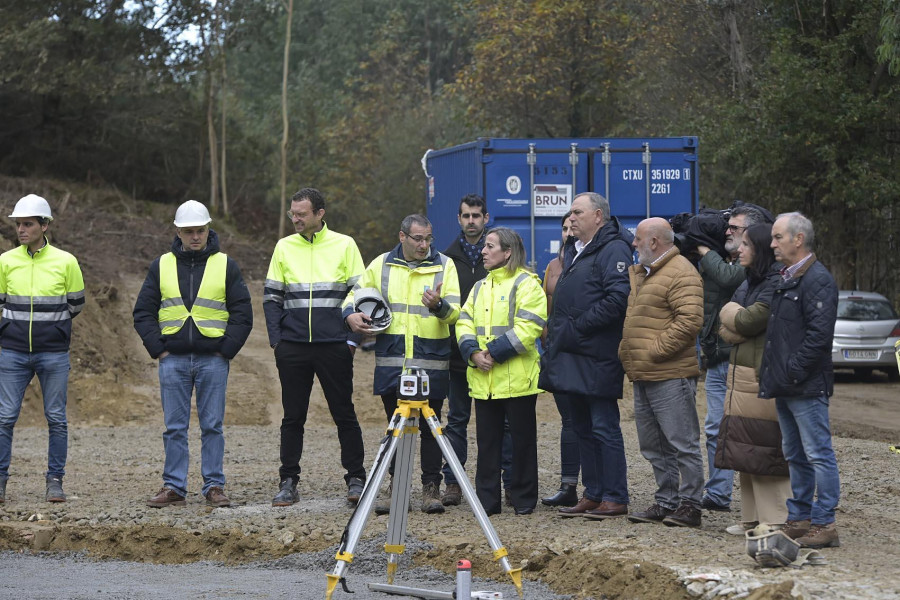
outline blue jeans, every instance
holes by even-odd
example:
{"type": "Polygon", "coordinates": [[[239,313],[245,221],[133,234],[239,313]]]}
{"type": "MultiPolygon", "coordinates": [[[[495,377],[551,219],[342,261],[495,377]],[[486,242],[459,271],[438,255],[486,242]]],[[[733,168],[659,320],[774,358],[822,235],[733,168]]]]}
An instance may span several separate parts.
{"type": "Polygon", "coordinates": [[[680,378],[661,381],[634,381],[634,412],[641,453],[651,464],[657,485],[655,496],[656,503],[665,508],[676,509],[680,503],[700,509],[704,473],[699,441],[699,422],[695,406],[696,378],[680,378]]]}
{"type": "MultiPolygon", "coordinates": [[[[472,399],[469,395],[469,391],[466,373],[451,370],[448,399],[447,425],[443,429],[444,434],[449,442],[462,466],[465,467],[467,460],[467,427],[471,417],[472,399]]],[[[503,485],[507,487],[510,481],[510,471],[512,464],[512,442],[508,422],[504,428],[501,464],[503,485]]],[[[454,484],[458,483],[450,468],[449,464],[445,462],[442,470],[444,479],[446,484],[454,484]]]]}
{"type": "Polygon", "coordinates": [[[840,494],[839,473],[833,448],[828,414],[829,400],[824,394],[819,396],[801,397],[777,397],[776,405],[782,436],[783,452],[788,463],[793,498],[787,500],[788,520],[801,520],[810,519],[815,524],[825,525],[834,522],[840,494]]]}
{"type": "Polygon", "coordinates": [[[560,443],[561,477],[561,484],[568,484],[577,485],[581,468],[580,455],[577,436],[573,428],[571,402],[571,397],[565,394],[554,394],[554,399],[561,418],[560,443]]]}
{"type": "Polygon", "coordinates": [[[577,439],[581,464],[582,480],[585,487],[584,497],[595,502],[608,501],[628,505],[627,474],[626,460],[617,399],[568,394],[572,426],[577,439]]]}
{"type": "Polygon", "coordinates": [[[705,430],[709,477],[704,486],[706,494],[711,500],[722,506],[730,506],[733,488],[734,470],[719,469],[714,466],[714,462],[719,428],[724,415],[724,402],[726,394],[726,386],[729,362],[725,361],[712,366],[708,367],[705,381],[707,413],[704,425],[705,430]]]}
{"type": "Polygon", "coordinates": [[[206,494],[212,486],[225,487],[225,478],[223,470],[224,444],[223,426],[227,381],[230,365],[228,360],[221,356],[206,354],[170,354],[159,361],[158,367],[162,405],[166,430],[163,436],[165,459],[163,478],[164,485],[183,496],[187,494],[187,482],[189,461],[188,436],[192,393],[195,389],[198,418],[201,431],[201,471],[203,478],[202,494],[206,494]]]}
{"type": "Polygon", "coordinates": [[[49,439],[47,476],[64,477],[67,457],[67,421],[66,412],[68,376],[70,365],[68,352],[48,352],[26,353],[3,349],[0,353],[0,477],[8,477],[14,426],[19,416],[26,388],[36,374],[41,386],[45,416],[48,424],[49,439]]]}

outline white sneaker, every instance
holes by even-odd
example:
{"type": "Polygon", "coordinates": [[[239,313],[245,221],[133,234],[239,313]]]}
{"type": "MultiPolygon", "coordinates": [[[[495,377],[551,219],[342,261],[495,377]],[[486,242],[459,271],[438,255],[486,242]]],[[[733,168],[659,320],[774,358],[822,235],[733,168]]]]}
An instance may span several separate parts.
{"type": "Polygon", "coordinates": [[[727,527],[725,531],[731,535],[740,536],[744,536],[745,532],[755,527],[758,523],[739,523],[727,527]]]}

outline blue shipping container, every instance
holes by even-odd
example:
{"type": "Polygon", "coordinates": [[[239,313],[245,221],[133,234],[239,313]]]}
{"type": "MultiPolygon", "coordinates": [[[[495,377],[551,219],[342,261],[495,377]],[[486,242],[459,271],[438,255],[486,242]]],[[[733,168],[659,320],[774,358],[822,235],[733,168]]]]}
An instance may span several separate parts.
{"type": "Polygon", "coordinates": [[[474,193],[485,197],[490,217],[490,226],[507,226],[519,232],[524,241],[529,261],[534,263],[538,274],[543,275],[546,266],[557,254],[560,243],[560,218],[571,209],[572,200],[579,192],[594,191],[609,199],[612,214],[633,231],[641,220],[650,216],[669,217],[682,212],[696,213],[698,205],[697,136],[671,138],[502,139],[498,138],[480,138],[476,141],[427,153],[424,159],[427,181],[427,215],[433,224],[436,248],[443,250],[459,235],[458,212],[459,201],[465,194],[474,193]]]}

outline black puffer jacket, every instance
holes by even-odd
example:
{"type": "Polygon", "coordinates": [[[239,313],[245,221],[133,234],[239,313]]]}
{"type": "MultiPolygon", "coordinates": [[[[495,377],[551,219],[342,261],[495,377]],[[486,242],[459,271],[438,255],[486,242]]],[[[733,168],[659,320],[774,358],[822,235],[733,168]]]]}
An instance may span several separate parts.
{"type": "MultiPolygon", "coordinates": [[[[228,256],[226,275],[226,305],[229,315],[224,335],[217,338],[204,337],[190,318],[177,333],[170,335],[161,335],[158,314],[161,301],[159,257],[151,264],[133,310],[134,326],[151,357],[156,359],[164,350],[174,354],[198,353],[207,354],[220,353],[227,359],[234,358],[245,342],[252,328],[252,309],[250,295],[237,263],[228,256]]],[[[206,249],[199,251],[184,250],[180,239],[176,236],[172,244],[172,251],[176,257],[179,288],[186,307],[190,311],[198,292],[208,257],[220,251],[218,237],[214,231],[210,230],[206,249]]]]}
{"type": "MultiPolygon", "coordinates": [[[[476,282],[486,277],[487,273],[480,255],[475,267],[471,264],[461,246],[459,238],[456,238],[443,253],[454,261],[458,277],[460,290],[460,306],[464,305],[472,288],[476,282]]],[[[467,364],[461,357],[455,332],[455,326],[450,326],[451,347],[450,370],[465,373],[467,369],[467,364]]]]}
{"type": "Polygon", "coordinates": [[[833,395],[833,368],[831,355],[838,301],[838,288],[831,274],[813,255],[791,280],[779,282],[774,292],[767,332],[766,344],[760,371],[759,397],[766,398],[824,395],[833,395]]]}
{"type": "Polygon", "coordinates": [[[633,263],[632,234],[613,217],[595,235],[593,239],[574,263],[574,247],[567,244],[563,271],[554,290],[552,309],[548,324],[548,346],[541,360],[540,387],[548,391],[615,398],[622,398],[624,371],[618,355],[630,288],[628,269],[633,263]]]}

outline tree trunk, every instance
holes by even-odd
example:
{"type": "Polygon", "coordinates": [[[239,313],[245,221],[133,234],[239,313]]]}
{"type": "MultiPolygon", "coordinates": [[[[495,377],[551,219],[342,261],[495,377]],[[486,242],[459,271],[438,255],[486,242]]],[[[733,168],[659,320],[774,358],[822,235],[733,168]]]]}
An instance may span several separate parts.
{"type": "Polygon", "coordinates": [[[281,180],[280,213],[278,235],[279,240],[284,233],[286,226],[286,213],[287,209],[286,200],[287,147],[289,130],[287,96],[289,64],[289,56],[291,37],[293,0],[287,0],[287,11],[286,34],[284,48],[282,90],[282,113],[283,135],[281,145],[281,180]]]}
{"type": "Polygon", "coordinates": [[[739,95],[743,95],[749,82],[750,72],[750,66],[740,34],[738,26],[735,8],[734,4],[729,4],[726,9],[725,20],[729,38],[730,57],[734,75],[734,79],[733,88],[739,95]]]}
{"type": "Polygon", "coordinates": [[[218,144],[217,140],[214,113],[215,107],[215,91],[214,72],[211,68],[208,73],[207,116],[207,125],[209,141],[210,167],[210,198],[209,202],[212,212],[218,212],[219,187],[218,144]]]}
{"type": "Polygon", "coordinates": [[[227,110],[226,59],[225,55],[224,42],[220,48],[220,54],[221,72],[220,76],[221,98],[221,163],[220,167],[221,183],[221,194],[223,215],[227,217],[229,214],[229,204],[227,192],[227,180],[226,157],[227,141],[226,134],[227,110]]]}

